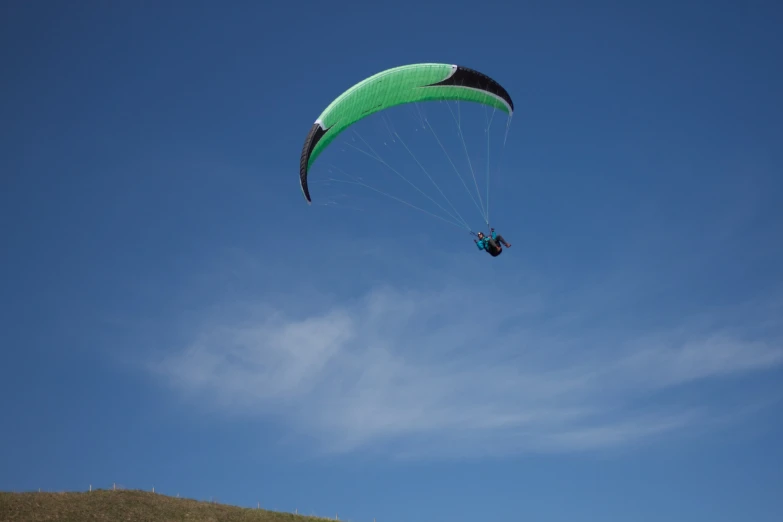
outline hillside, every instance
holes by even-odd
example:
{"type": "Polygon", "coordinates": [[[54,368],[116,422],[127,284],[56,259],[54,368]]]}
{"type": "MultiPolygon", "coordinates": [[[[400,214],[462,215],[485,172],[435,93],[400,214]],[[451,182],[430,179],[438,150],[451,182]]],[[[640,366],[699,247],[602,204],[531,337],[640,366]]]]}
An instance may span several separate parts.
{"type": "Polygon", "coordinates": [[[322,518],[232,506],[169,496],[144,491],[130,490],[95,490],[88,492],[43,493],[35,492],[16,493],[0,492],[0,522],[14,521],[35,522],[49,521],[68,522],[79,522],[98,521],[103,522],[124,521],[166,522],[171,521],[204,522],[305,522],[327,520],[322,518]]]}

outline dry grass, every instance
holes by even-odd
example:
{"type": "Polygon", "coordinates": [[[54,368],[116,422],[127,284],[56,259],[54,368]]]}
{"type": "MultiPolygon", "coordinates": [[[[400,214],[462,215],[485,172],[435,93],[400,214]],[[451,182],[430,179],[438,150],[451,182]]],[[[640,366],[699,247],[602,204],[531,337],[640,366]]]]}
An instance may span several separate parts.
{"type": "Polygon", "coordinates": [[[94,490],[90,492],[45,493],[34,492],[16,493],[0,492],[0,521],[40,522],[47,521],[76,522],[101,521],[134,521],[163,522],[176,521],[199,522],[321,522],[328,519],[322,518],[232,506],[222,504],[175,497],[137,490],[94,490]]]}

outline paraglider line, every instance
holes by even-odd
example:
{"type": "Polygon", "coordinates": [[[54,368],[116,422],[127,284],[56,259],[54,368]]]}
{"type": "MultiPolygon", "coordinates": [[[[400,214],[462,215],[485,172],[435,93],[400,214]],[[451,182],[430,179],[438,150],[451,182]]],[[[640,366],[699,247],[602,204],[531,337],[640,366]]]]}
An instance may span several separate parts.
{"type": "MultiPolygon", "coordinates": [[[[497,109],[493,108],[493,112],[487,124],[486,132],[487,136],[487,156],[486,193],[486,218],[487,226],[489,226],[489,218],[490,188],[490,129],[497,109]]],[[[486,111],[485,107],[485,119],[487,118],[486,111]]]]}
{"type": "MultiPolygon", "coordinates": [[[[380,194],[390,198],[410,207],[413,208],[440,220],[460,228],[465,228],[470,231],[471,229],[462,224],[452,221],[446,219],[433,213],[423,209],[404,200],[368,185],[359,181],[349,181],[330,178],[330,180],[335,182],[362,186],[380,194]]],[[[347,175],[349,175],[337,167],[333,167],[347,175]]]]}
{"type": "MultiPolygon", "coordinates": [[[[458,118],[454,117],[461,140],[468,164],[472,175],[479,200],[480,204],[480,208],[482,216],[485,222],[489,222],[487,216],[483,209],[483,202],[478,185],[475,174],[466,144],[465,140],[464,135],[461,128],[461,113],[458,118]]],[[[458,112],[460,107],[459,102],[457,102],[458,112]]],[[[452,117],[454,115],[449,105],[449,109],[452,113],[452,117]]]]}
{"type": "Polygon", "coordinates": [[[474,203],[479,210],[482,216],[486,221],[485,215],[483,210],[472,194],[456,166],[453,161],[450,155],[443,145],[438,136],[431,123],[428,119],[425,119],[427,126],[430,130],[452,166],[454,170],[457,175],[474,203]]]}
{"type": "Polygon", "coordinates": [[[373,155],[351,144],[346,142],[347,145],[378,161],[400,177],[425,197],[431,201],[453,219],[459,221],[457,217],[452,214],[436,201],[424,192],[381,158],[369,144],[357,133],[356,134],[368,147],[372,151],[373,155]]]}
{"type": "Polygon", "coordinates": [[[400,135],[395,131],[394,134],[400,141],[400,142],[409,153],[414,160],[419,166],[425,174],[444,198],[454,211],[459,219],[461,221],[469,228],[467,223],[463,217],[459,213],[447,196],[446,196],[427,170],[409,148],[400,135]]]}

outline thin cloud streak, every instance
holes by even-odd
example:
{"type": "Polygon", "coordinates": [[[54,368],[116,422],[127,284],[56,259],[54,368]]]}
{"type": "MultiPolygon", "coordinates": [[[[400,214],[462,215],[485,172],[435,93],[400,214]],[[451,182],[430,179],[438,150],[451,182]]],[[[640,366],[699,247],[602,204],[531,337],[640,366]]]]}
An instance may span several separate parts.
{"type": "Polygon", "coordinates": [[[275,414],[304,436],[315,437],[321,450],[330,452],[383,451],[405,457],[474,456],[539,451],[577,451],[611,448],[696,427],[709,420],[713,403],[650,402],[657,392],[676,392],[678,386],[772,368],[783,363],[783,349],[756,339],[750,342],[736,332],[675,325],[671,329],[632,336],[621,328],[583,331],[576,327],[554,331],[540,327],[539,318],[552,312],[540,295],[523,304],[496,295],[484,296],[473,287],[448,286],[435,290],[405,291],[379,287],[360,299],[304,317],[291,316],[266,304],[254,306],[243,318],[214,317],[198,326],[194,342],[153,365],[154,370],[185,396],[204,399],[222,411],[254,417],[275,414]]]}

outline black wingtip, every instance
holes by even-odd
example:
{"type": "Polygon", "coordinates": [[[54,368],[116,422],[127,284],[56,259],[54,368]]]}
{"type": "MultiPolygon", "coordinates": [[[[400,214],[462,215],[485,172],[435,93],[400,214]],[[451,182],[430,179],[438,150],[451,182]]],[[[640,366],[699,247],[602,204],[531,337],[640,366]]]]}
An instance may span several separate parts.
{"type": "Polygon", "coordinates": [[[311,128],[304,142],[300,158],[300,185],[304,196],[309,205],[312,202],[307,179],[308,173],[308,165],[310,157],[315,146],[325,133],[327,131],[320,126],[316,121],[311,128]]]}
{"type": "Polygon", "coordinates": [[[479,89],[497,96],[504,100],[510,108],[512,113],[514,110],[514,104],[512,98],[505,88],[492,78],[485,74],[473,69],[464,66],[456,65],[457,70],[448,78],[442,81],[430,85],[430,86],[449,85],[457,85],[479,89]]]}

